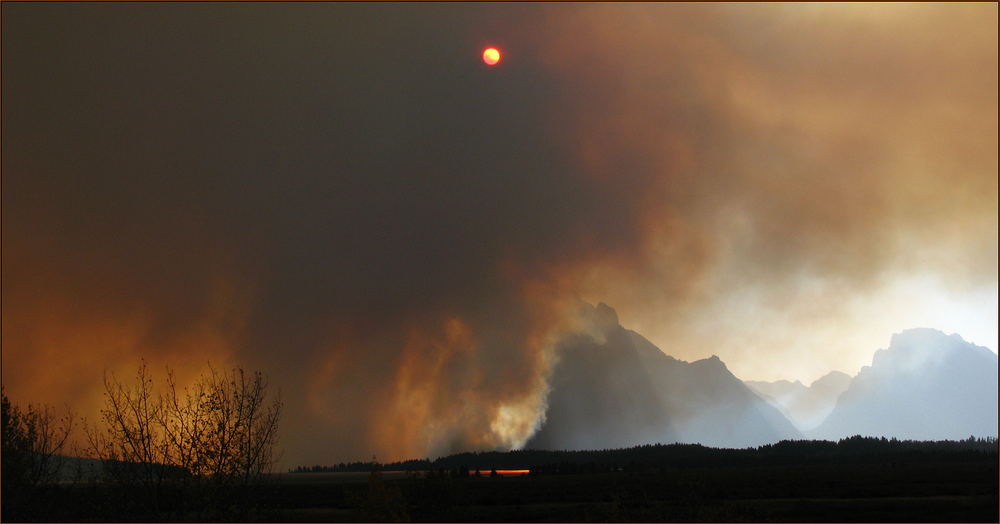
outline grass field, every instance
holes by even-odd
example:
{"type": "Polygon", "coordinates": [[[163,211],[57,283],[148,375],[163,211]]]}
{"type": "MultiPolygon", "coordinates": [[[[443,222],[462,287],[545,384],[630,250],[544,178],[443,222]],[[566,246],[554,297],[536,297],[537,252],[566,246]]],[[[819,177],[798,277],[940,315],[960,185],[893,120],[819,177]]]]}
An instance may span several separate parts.
{"type": "Polygon", "coordinates": [[[280,519],[294,522],[392,520],[473,522],[706,521],[729,522],[751,521],[874,522],[995,522],[1000,521],[997,464],[989,461],[967,462],[856,464],[815,466],[676,468],[640,473],[612,473],[463,478],[416,475],[387,474],[379,481],[359,475],[344,475],[338,482],[329,477],[314,477],[314,483],[301,478],[279,484],[280,519]]]}
{"type": "MultiPolygon", "coordinates": [[[[115,521],[240,520],[299,522],[411,521],[416,522],[1000,522],[1000,461],[995,442],[901,443],[879,439],[854,438],[837,442],[787,442],[755,449],[731,450],[688,445],[649,446],[588,452],[520,451],[457,454],[424,463],[425,471],[383,471],[378,463],[356,464],[354,471],[277,473],[253,488],[253,494],[237,500],[227,495],[211,498],[212,479],[164,478],[162,484],[113,484],[96,479],[58,483],[30,492],[31,498],[20,501],[24,509],[16,520],[99,522],[115,521]]],[[[5,499],[4,512],[10,511],[10,501],[5,499]]]]}

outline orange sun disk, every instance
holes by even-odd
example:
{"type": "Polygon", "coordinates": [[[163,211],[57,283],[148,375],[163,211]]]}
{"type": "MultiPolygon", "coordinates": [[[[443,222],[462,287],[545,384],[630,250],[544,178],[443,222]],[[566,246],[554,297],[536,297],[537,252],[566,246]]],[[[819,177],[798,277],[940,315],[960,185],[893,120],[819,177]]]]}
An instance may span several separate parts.
{"type": "Polygon", "coordinates": [[[494,48],[489,48],[484,51],[483,55],[483,59],[486,64],[490,65],[494,65],[499,62],[500,58],[500,54],[498,50],[494,48]]]}

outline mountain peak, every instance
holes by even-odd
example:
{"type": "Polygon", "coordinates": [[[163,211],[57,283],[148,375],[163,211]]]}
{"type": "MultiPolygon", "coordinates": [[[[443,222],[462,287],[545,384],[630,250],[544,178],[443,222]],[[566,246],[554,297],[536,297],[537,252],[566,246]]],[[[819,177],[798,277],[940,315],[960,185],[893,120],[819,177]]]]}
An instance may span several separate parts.
{"type": "Polygon", "coordinates": [[[833,409],[840,394],[848,388],[852,377],[837,371],[833,371],[814,381],[807,387],[799,380],[792,382],[781,380],[772,383],[748,381],[745,383],[761,394],[762,398],[783,412],[799,430],[810,430],[820,425],[833,409]]]}
{"type": "Polygon", "coordinates": [[[875,351],[871,366],[865,366],[851,381],[847,389],[838,399],[837,405],[826,420],[811,436],[830,439],[856,434],[889,436],[920,440],[932,440],[962,438],[962,434],[997,435],[997,356],[991,350],[967,342],[959,335],[948,335],[936,329],[916,328],[892,335],[889,347],[875,351]]]}
{"type": "Polygon", "coordinates": [[[692,363],[704,363],[709,365],[718,366],[720,365],[725,366],[725,365],[718,356],[713,354],[713,355],[707,358],[695,361],[692,363]]]}
{"type": "MultiPolygon", "coordinates": [[[[939,330],[932,328],[911,328],[892,335],[890,341],[889,349],[912,346],[930,341],[935,341],[946,337],[945,333],[939,330]]],[[[958,340],[964,341],[959,335],[958,340]]]]}
{"type": "Polygon", "coordinates": [[[843,384],[843,388],[841,390],[846,388],[852,377],[844,372],[834,370],[817,379],[810,384],[810,387],[818,386],[823,388],[827,384],[843,384]]]}
{"type": "Polygon", "coordinates": [[[602,302],[599,302],[595,309],[595,314],[597,319],[602,325],[609,326],[614,326],[619,325],[619,321],[617,313],[613,308],[602,302]]]}
{"type": "Polygon", "coordinates": [[[525,445],[529,449],[593,449],[628,446],[646,443],[693,442],[722,447],[743,447],[803,437],[780,412],[756,396],[735,377],[717,355],[691,363],[680,361],[669,356],[639,334],[622,328],[614,309],[603,303],[593,306],[580,301],[578,331],[566,335],[558,344],[559,359],[551,374],[544,422],[525,445]]]}
{"type": "Polygon", "coordinates": [[[893,334],[888,348],[877,350],[873,356],[872,369],[894,369],[898,371],[909,372],[929,366],[941,366],[960,355],[967,355],[972,353],[995,358],[993,353],[989,349],[980,347],[966,341],[958,334],[947,335],[942,331],[931,328],[914,328],[893,334]]]}
{"type": "Polygon", "coordinates": [[[726,365],[718,356],[713,354],[711,357],[699,360],[692,362],[693,365],[701,367],[702,366],[712,369],[724,370],[727,375],[731,375],[726,365]]]}

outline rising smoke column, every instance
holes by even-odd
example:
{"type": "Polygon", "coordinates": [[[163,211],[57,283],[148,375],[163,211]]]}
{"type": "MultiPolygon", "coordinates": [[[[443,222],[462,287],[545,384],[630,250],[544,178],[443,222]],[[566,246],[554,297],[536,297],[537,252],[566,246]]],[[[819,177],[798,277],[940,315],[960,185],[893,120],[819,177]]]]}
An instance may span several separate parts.
{"type": "MultiPolygon", "coordinates": [[[[946,272],[962,286],[996,279],[996,7],[905,6],[878,19],[846,7],[815,14],[800,6],[568,5],[94,5],[5,5],[3,21],[3,381],[11,397],[54,404],[78,398],[84,412],[99,405],[101,371],[129,374],[140,356],[192,379],[208,362],[237,363],[267,372],[286,400],[283,439],[289,464],[402,459],[461,450],[517,447],[543,417],[554,340],[574,329],[573,294],[614,305],[625,323],[680,358],[703,358],[721,341],[698,330],[743,311],[723,299],[747,296],[774,309],[826,320],[841,298],[877,288],[884,277],[920,258],[919,269],[946,272]],[[503,63],[487,71],[479,56],[486,40],[505,50],[503,63]],[[819,281],[814,307],[800,308],[805,288],[819,281]]],[[[793,355],[775,344],[774,354],[751,355],[765,364],[793,355]]],[[[773,331],[796,332],[796,317],[773,331]]]]}

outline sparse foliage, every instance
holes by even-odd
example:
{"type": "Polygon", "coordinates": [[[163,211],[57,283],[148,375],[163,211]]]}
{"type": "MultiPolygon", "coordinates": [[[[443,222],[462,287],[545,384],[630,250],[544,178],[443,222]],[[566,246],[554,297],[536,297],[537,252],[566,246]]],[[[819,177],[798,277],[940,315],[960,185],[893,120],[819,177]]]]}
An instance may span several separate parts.
{"type": "Polygon", "coordinates": [[[105,376],[105,408],[102,412],[103,428],[87,427],[87,436],[93,452],[101,461],[107,481],[125,493],[132,516],[160,518],[186,518],[192,514],[198,518],[217,520],[245,520],[260,516],[262,496],[270,481],[273,466],[279,458],[275,450],[278,440],[277,430],[281,411],[280,393],[268,402],[267,380],[258,372],[248,376],[240,366],[227,374],[212,368],[190,388],[178,389],[174,375],[168,369],[165,391],[156,391],[147,366],[143,362],[138,371],[135,383],[130,386],[105,376]]]}
{"type": "Polygon", "coordinates": [[[2,428],[2,489],[2,517],[4,521],[44,519],[52,507],[44,501],[46,496],[57,481],[65,462],[65,456],[61,454],[73,429],[74,416],[71,411],[59,420],[54,409],[46,405],[36,406],[29,404],[24,411],[10,401],[0,388],[0,424],[2,428]]]}

